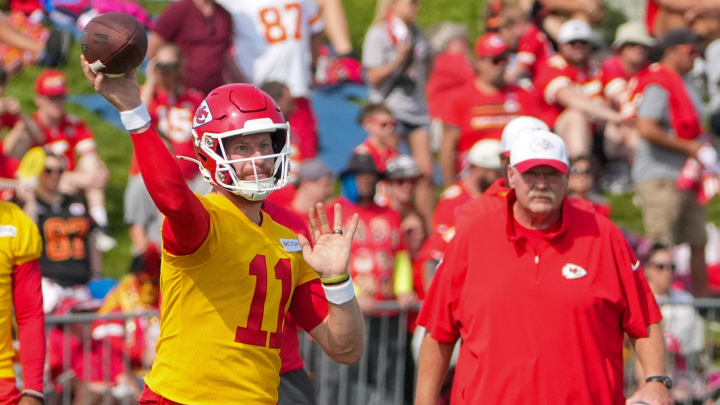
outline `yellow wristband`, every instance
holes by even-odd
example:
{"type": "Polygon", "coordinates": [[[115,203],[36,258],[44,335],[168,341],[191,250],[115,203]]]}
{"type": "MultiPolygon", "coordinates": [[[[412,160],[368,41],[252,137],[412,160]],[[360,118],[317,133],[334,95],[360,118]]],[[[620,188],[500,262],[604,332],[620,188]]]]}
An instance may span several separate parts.
{"type": "Polygon", "coordinates": [[[350,277],[349,273],[348,273],[343,274],[343,275],[335,277],[323,279],[320,280],[323,285],[333,285],[340,284],[348,280],[350,277]]]}

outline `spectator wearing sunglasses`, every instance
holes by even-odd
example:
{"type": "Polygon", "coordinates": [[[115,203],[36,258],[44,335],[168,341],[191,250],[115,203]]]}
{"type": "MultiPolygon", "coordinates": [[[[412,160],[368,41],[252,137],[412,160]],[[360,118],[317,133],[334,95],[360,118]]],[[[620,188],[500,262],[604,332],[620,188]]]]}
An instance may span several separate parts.
{"type": "Polygon", "coordinates": [[[353,150],[353,154],[368,154],[372,156],[376,167],[382,173],[386,172],[386,165],[389,160],[400,154],[398,150],[399,143],[399,139],[398,135],[395,131],[397,123],[392,113],[385,105],[370,103],[361,112],[358,117],[358,122],[367,133],[367,138],[353,150]]]}
{"type": "MultiPolygon", "coordinates": [[[[168,143],[174,155],[194,157],[194,151],[192,133],[192,118],[195,111],[203,99],[203,95],[198,91],[187,86],[185,78],[184,65],[184,55],[182,51],[177,45],[167,43],[160,46],[147,71],[147,78],[141,93],[144,102],[148,107],[153,122],[159,133],[168,143]]],[[[184,178],[189,181],[200,177],[195,163],[187,161],[179,161],[184,178]]],[[[137,166],[133,164],[132,175],[139,174],[137,166]]]]}
{"type": "Polygon", "coordinates": [[[439,155],[439,160],[445,185],[449,186],[455,182],[459,173],[468,168],[470,164],[468,155],[474,144],[483,139],[500,139],[504,126],[514,118],[523,115],[534,115],[530,93],[520,87],[506,83],[504,77],[509,58],[509,48],[497,33],[488,33],[477,39],[475,46],[475,78],[465,86],[449,101],[450,105],[448,120],[444,129],[439,155]]]}
{"type": "Polygon", "coordinates": [[[673,393],[676,403],[683,403],[691,399],[700,399],[703,395],[704,383],[698,371],[702,369],[701,356],[704,345],[704,327],[702,318],[691,304],[694,298],[690,293],[677,287],[674,282],[675,268],[670,250],[666,245],[654,244],[651,249],[644,267],[645,275],[651,290],[659,305],[663,317],[662,324],[665,335],[668,371],[675,383],[673,393]]]}
{"type": "MultiPolygon", "coordinates": [[[[602,94],[607,104],[617,109],[621,107],[627,95],[628,83],[634,76],[649,65],[649,58],[650,50],[655,44],[655,40],[647,34],[645,27],[640,21],[631,21],[618,26],[612,48],[614,54],[602,63],[600,75],[602,83],[602,94]]],[[[626,125],[606,125],[604,132],[604,149],[607,156],[612,159],[621,159],[625,167],[629,167],[637,139],[637,131],[633,128],[626,125]]]]}
{"type": "Polygon", "coordinates": [[[601,98],[602,84],[590,62],[593,51],[594,39],[590,26],[582,20],[569,20],[562,25],[558,37],[559,53],[549,58],[540,66],[535,84],[534,94],[539,110],[539,117],[566,142],[571,158],[590,154],[592,146],[592,124],[596,121],[618,123],[622,121],[620,114],[606,105],[601,98]]]}
{"type": "Polygon", "coordinates": [[[581,156],[570,160],[569,176],[568,181],[568,196],[585,200],[590,203],[587,208],[593,207],[590,210],[598,214],[610,217],[611,208],[607,200],[595,190],[595,173],[591,156],[581,156]]]}
{"type": "Polygon", "coordinates": [[[26,214],[37,224],[44,244],[40,263],[43,279],[43,300],[46,314],[52,311],[66,298],[90,299],[89,291],[86,286],[89,281],[101,273],[100,255],[95,245],[96,233],[92,231],[97,226],[89,213],[89,208],[82,193],[76,194],[64,194],[60,188],[61,178],[68,165],[66,157],[62,155],[47,154],[44,170],[40,175],[35,189],[19,188],[17,197],[26,214]]]}

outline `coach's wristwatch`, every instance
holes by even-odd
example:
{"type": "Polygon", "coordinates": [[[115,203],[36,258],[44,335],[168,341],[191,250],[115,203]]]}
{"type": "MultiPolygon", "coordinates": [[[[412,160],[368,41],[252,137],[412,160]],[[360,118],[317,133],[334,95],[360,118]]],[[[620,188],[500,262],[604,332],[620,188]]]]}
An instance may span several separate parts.
{"type": "Polygon", "coordinates": [[[657,382],[661,383],[667,387],[668,389],[672,389],[673,385],[672,379],[670,377],[660,375],[662,376],[652,376],[647,378],[645,382],[657,382]]]}

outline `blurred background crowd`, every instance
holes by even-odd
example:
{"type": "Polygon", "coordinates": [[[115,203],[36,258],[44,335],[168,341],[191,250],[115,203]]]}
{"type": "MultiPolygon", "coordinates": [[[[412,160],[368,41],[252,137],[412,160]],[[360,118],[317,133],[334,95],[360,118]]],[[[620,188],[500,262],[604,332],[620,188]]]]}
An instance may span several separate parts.
{"type": "MultiPolygon", "coordinates": [[[[276,100],[292,127],[292,184],[268,198],[303,216],[317,202],[339,201],[347,218],[357,211],[361,219],[353,250],[351,272],[361,307],[370,326],[388,318],[398,323],[397,309],[418,308],[446,245],[452,238],[460,206],[483,193],[492,193],[503,177],[501,160],[509,147],[502,130],[517,116],[537,117],[567,142],[571,160],[569,194],[588,203],[586,208],[610,217],[621,227],[642,263],[651,287],[662,307],[678,400],[708,401],[720,378],[707,351],[720,324],[691,305],[695,299],[720,295],[720,231],[717,226],[720,177],[715,135],[720,134],[720,0],[648,0],[632,2],[593,0],[492,0],[477,2],[400,0],[346,1],[302,0],[279,7],[273,1],[195,0],[162,1],[98,0],[8,0],[0,18],[0,185],[2,198],[17,203],[38,225],[45,242],[42,261],[44,309],[47,314],[138,312],[158,310],[161,218],[146,190],[118,120],[84,82],[78,64],[80,31],[94,15],[118,11],[133,14],[149,32],[148,58],[140,70],[143,99],[160,134],[174,154],[193,157],[192,117],[207,93],[222,83],[253,82],[276,100]],[[37,176],[25,176],[22,163],[39,148],[44,151],[43,169],[37,176]],[[257,47],[257,37],[274,46],[257,47]]],[[[140,393],[135,378],[150,366],[159,322],[154,317],[131,320],[94,322],[89,343],[82,331],[54,328],[49,333],[49,384],[62,391],[62,381],[90,381],[90,395],[112,390],[116,397],[140,393]],[[111,382],[99,378],[105,341],[111,341],[111,382]],[[89,362],[76,360],[87,350],[96,351],[89,362]],[[122,353],[130,354],[132,373],[127,372],[122,353]]],[[[187,182],[197,194],[209,191],[193,162],[179,161],[187,182]]]]}

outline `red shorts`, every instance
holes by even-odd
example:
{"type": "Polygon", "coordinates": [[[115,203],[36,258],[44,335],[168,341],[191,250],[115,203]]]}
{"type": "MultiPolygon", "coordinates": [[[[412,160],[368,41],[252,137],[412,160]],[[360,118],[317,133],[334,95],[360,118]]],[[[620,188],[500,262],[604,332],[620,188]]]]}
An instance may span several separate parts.
{"type": "Polygon", "coordinates": [[[298,160],[310,159],[316,157],[318,150],[318,139],[317,122],[309,98],[295,98],[295,109],[289,120],[292,132],[297,139],[299,144],[298,147],[300,156],[298,160]]]}
{"type": "Polygon", "coordinates": [[[138,405],[182,405],[182,404],[169,400],[159,395],[154,392],[146,385],[143,390],[141,396],[138,401],[138,405]]]}
{"type": "Polygon", "coordinates": [[[17,388],[15,378],[0,378],[0,405],[15,405],[20,401],[21,394],[17,388]]]}

